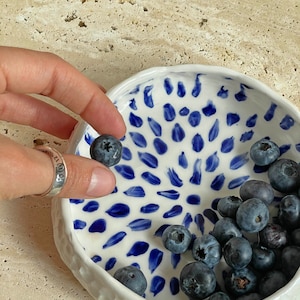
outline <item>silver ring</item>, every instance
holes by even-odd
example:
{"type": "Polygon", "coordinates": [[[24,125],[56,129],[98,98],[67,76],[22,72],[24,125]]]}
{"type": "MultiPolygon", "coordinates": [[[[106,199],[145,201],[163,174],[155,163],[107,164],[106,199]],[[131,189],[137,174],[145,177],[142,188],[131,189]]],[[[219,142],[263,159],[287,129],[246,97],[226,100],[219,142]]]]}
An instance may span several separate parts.
{"type": "Polygon", "coordinates": [[[35,195],[35,196],[44,197],[53,197],[57,195],[62,189],[64,186],[66,182],[67,176],[67,170],[65,162],[61,153],[57,150],[48,146],[43,145],[39,145],[35,147],[35,149],[45,153],[51,158],[54,170],[54,174],[52,183],[51,185],[44,193],[35,195]]]}

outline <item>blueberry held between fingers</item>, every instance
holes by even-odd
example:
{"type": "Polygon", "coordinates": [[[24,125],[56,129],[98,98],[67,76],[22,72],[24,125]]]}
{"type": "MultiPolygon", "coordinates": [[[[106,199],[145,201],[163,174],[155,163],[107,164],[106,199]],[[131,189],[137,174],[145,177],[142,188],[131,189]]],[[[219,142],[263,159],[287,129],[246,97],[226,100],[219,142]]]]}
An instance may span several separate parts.
{"type": "Polygon", "coordinates": [[[269,165],[275,161],[280,155],[280,150],[277,144],[267,139],[262,139],[253,144],[250,149],[250,156],[257,166],[265,166],[269,165]]]}
{"type": "Polygon", "coordinates": [[[120,141],[111,135],[103,134],[95,139],[92,143],[90,147],[90,152],[91,158],[98,161],[108,167],[110,167],[117,164],[120,160],[122,155],[122,145],[120,141]]]}

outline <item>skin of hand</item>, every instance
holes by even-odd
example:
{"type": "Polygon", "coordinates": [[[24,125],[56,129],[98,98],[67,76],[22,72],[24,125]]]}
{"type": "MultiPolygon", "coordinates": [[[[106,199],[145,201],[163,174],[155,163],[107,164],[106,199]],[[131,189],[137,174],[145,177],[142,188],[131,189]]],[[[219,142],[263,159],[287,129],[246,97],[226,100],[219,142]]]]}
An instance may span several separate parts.
{"type": "MultiPolygon", "coordinates": [[[[51,98],[60,103],[78,115],[97,130],[100,134],[107,133],[119,138],[125,135],[126,128],[121,115],[99,86],[87,78],[65,61],[54,54],[10,47],[0,47],[0,120],[31,126],[63,139],[69,138],[77,122],[74,118],[58,109],[30,95],[43,95],[51,98]]],[[[23,196],[44,193],[51,185],[54,173],[50,156],[40,151],[26,147],[0,135],[0,199],[11,199],[23,196]]],[[[63,154],[69,174],[66,183],[58,197],[67,197],[90,198],[103,196],[111,192],[115,186],[115,177],[109,169],[98,162],[90,159],[68,154],[63,154]]]]}

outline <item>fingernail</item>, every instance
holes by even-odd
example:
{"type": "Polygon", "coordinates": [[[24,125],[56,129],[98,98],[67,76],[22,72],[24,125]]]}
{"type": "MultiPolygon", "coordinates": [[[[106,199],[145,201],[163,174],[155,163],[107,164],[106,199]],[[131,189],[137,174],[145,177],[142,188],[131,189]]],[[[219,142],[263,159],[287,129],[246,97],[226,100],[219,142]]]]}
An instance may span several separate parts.
{"type": "Polygon", "coordinates": [[[95,168],[93,171],[89,187],[87,191],[87,195],[91,197],[98,197],[103,196],[109,193],[110,193],[113,188],[113,184],[112,175],[110,171],[103,168],[95,168]]]}

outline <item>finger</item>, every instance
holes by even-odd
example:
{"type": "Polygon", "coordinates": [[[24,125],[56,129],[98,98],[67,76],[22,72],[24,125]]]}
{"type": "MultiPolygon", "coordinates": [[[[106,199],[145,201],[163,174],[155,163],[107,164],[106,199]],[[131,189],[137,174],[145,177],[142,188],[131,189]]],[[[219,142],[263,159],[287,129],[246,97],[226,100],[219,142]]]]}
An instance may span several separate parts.
{"type": "Polygon", "coordinates": [[[77,121],[69,115],[54,107],[44,102],[27,95],[21,94],[3,93],[5,94],[0,94],[0,119],[2,120],[30,126],[56,136],[63,139],[68,139],[74,128],[77,123],[77,121]]]}
{"type": "Polygon", "coordinates": [[[16,48],[0,47],[0,94],[6,91],[14,93],[35,93],[44,95],[53,98],[74,112],[79,115],[95,128],[98,132],[111,134],[119,138],[125,134],[125,125],[121,116],[112,103],[103,92],[98,85],[92,82],[85,77],[78,71],[66,62],[55,55],[49,53],[45,53],[16,48]]]}

